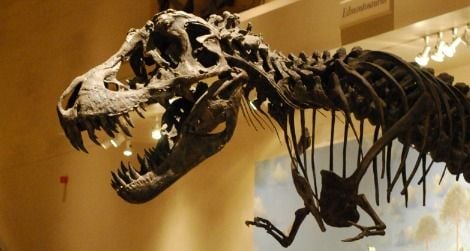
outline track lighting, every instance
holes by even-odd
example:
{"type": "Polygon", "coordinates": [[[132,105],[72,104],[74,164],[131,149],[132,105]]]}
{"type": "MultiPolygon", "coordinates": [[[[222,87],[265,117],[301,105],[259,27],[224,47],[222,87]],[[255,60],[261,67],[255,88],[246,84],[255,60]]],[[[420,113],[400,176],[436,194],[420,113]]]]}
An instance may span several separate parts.
{"type": "Polygon", "coordinates": [[[444,56],[444,51],[447,46],[445,42],[444,42],[442,38],[444,33],[440,32],[438,34],[438,40],[435,47],[434,51],[431,56],[431,59],[437,62],[443,62],[445,55],[444,56]]]}
{"type": "Polygon", "coordinates": [[[429,36],[425,36],[425,46],[422,52],[418,54],[415,58],[415,62],[421,66],[425,66],[429,63],[429,59],[438,62],[443,62],[446,56],[450,58],[454,56],[458,47],[461,43],[465,44],[470,48],[470,23],[464,27],[465,30],[461,36],[459,36],[458,31],[459,27],[454,27],[451,29],[452,35],[452,39],[448,44],[444,40],[444,36],[443,31],[437,32],[437,41],[432,50],[429,44],[429,36]]]}
{"type": "Polygon", "coordinates": [[[457,34],[458,32],[457,26],[452,29],[452,42],[443,50],[444,54],[448,57],[453,57],[459,44],[462,42],[462,38],[457,34]]]}
{"type": "Polygon", "coordinates": [[[424,38],[425,42],[425,46],[422,52],[418,54],[415,58],[415,62],[419,64],[421,66],[425,66],[428,64],[429,60],[429,54],[431,50],[431,48],[429,45],[429,37],[427,36],[425,37],[424,38]]]}
{"type": "Polygon", "coordinates": [[[470,23],[466,25],[464,34],[462,35],[462,39],[461,37],[463,43],[466,44],[467,47],[470,47],[470,23]]]}
{"type": "Polygon", "coordinates": [[[129,140],[127,140],[126,143],[126,147],[123,152],[123,155],[127,157],[131,156],[133,154],[132,149],[131,141],[129,140]]]}

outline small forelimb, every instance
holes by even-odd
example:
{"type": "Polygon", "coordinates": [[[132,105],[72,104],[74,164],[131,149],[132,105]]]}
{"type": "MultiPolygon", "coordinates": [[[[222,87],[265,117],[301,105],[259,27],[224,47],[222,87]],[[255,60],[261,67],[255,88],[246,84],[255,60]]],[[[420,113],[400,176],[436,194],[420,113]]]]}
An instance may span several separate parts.
{"type": "Polygon", "coordinates": [[[291,229],[288,235],[285,234],[275,226],[268,220],[259,217],[255,217],[253,221],[245,221],[246,226],[253,225],[265,229],[267,233],[274,237],[283,247],[287,247],[291,245],[302,223],[307,215],[308,215],[310,211],[307,207],[299,209],[295,211],[295,219],[291,229]]]}

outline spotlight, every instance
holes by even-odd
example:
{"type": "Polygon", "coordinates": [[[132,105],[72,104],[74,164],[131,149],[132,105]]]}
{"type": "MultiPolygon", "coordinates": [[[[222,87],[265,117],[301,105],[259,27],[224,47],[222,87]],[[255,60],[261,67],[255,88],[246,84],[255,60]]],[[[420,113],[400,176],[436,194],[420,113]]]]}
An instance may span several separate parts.
{"type": "Polygon", "coordinates": [[[124,155],[128,157],[132,155],[133,154],[132,149],[131,141],[129,140],[127,140],[126,143],[126,147],[123,152],[123,156],[124,155]]]}
{"type": "Polygon", "coordinates": [[[446,46],[443,51],[444,54],[449,57],[453,57],[455,55],[456,49],[461,42],[462,42],[462,38],[457,34],[458,32],[457,28],[455,26],[452,30],[452,37],[453,39],[450,45],[446,46]]]}
{"type": "Polygon", "coordinates": [[[466,44],[467,47],[470,47],[470,23],[465,27],[465,31],[461,38],[463,43],[466,44]]]}
{"type": "Polygon", "coordinates": [[[154,129],[152,131],[152,138],[156,140],[157,140],[161,139],[162,135],[160,129],[161,128],[154,127],[154,129]]]}
{"type": "Polygon", "coordinates": [[[117,134],[116,137],[110,140],[110,144],[116,148],[120,145],[125,141],[125,137],[121,134],[117,134]]]}
{"type": "Polygon", "coordinates": [[[424,38],[425,42],[425,46],[422,52],[418,54],[415,58],[415,62],[419,64],[421,66],[425,66],[428,64],[429,60],[429,54],[431,50],[431,48],[429,45],[429,37],[427,36],[425,37],[424,38]]]}
{"type": "Polygon", "coordinates": [[[447,46],[445,42],[443,41],[442,36],[443,36],[442,32],[439,32],[438,35],[438,40],[436,44],[435,49],[432,55],[431,54],[431,59],[432,59],[437,62],[443,62],[445,56],[443,52],[444,48],[447,46]]]}

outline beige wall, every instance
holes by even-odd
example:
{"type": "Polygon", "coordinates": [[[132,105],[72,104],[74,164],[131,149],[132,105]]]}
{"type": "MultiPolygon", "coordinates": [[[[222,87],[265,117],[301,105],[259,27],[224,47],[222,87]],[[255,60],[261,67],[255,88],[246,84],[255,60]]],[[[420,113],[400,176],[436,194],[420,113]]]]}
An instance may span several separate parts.
{"type": "MultiPolygon", "coordinates": [[[[233,139],[222,151],[202,164],[153,201],[142,205],[130,205],[118,198],[109,185],[110,171],[118,167],[121,156],[120,150],[106,151],[93,147],[88,155],[74,151],[66,141],[57,121],[55,109],[56,100],[72,78],[104,60],[116,50],[130,27],[140,27],[151,15],[152,1],[145,1],[138,6],[135,1],[5,1],[0,11],[0,54],[2,58],[0,65],[2,94],[0,108],[0,240],[8,251],[37,250],[57,251],[70,250],[205,250],[252,250],[252,230],[244,226],[244,220],[252,218],[254,186],[254,162],[285,152],[272,131],[255,132],[242,118],[233,139]],[[68,175],[70,179],[66,195],[66,201],[62,203],[63,187],[59,182],[60,175],[68,175]]],[[[274,12],[271,21],[254,20],[256,30],[263,31],[273,25],[278,32],[300,26],[307,34],[335,28],[327,25],[329,18],[322,9],[323,3],[315,3],[315,19],[306,27],[302,27],[302,21],[295,11],[289,11],[293,18],[286,21],[284,14],[274,12]]],[[[289,32],[283,33],[284,41],[271,36],[267,30],[266,38],[274,47],[289,51],[334,47],[336,37],[320,36],[314,41],[304,41],[299,37],[289,37],[289,32]]],[[[328,135],[328,124],[324,123],[318,135],[328,135]]],[[[311,0],[298,2],[298,7],[308,8],[311,0]]],[[[135,148],[141,148],[144,142],[135,142],[135,148]]]]}

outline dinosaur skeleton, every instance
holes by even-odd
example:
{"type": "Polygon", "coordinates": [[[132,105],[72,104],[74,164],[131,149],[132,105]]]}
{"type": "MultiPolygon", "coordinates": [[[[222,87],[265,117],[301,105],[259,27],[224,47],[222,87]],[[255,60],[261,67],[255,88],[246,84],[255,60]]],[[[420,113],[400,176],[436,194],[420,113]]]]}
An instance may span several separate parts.
{"type": "Polygon", "coordinates": [[[120,131],[131,137],[130,129],[133,125],[130,114],[134,112],[140,115],[147,105],[160,103],[166,110],[162,117],[163,137],[154,147],[146,150],[143,157],[138,156],[140,169],[122,164],[117,173],[112,173],[112,186],[120,197],[131,203],[143,203],[153,198],[198,164],[223,148],[232,136],[240,109],[251,124],[257,123],[276,129],[273,120],[281,128],[292,162],[292,176],[297,192],[304,202],[304,207],[297,210],[292,230],[287,236],[266,219],[256,218],[245,223],[263,228],[284,246],[289,246],[306,215],[312,214],[321,230],[325,232],[325,224],[336,227],[357,227],[360,231],[358,235],[344,241],[354,241],[369,235],[385,235],[385,225],[374,211],[365,196],[357,191],[361,180],[371,166],[375,181],[376,201],[378,205],[378,176],[387,180],[387,199],[400,177],[403,183],[403,193],[407,198],[407,188],[420,166],[422,170],[421,184],[425,195],[426,175],[431,166],[425,163],[425,155],[430,154],[435,162],[445,162],[449,172],[470,182],[470,96],[469,87],[461,82],[452,86],[453,78],[448,75],[434,76],[430,69],[423,69],[385,52],[354,49],[349,53],[340,48],[332,57],[327,52],[286,56],[271,50],[261,37],[251,32],[251,25],[241,29],[238,16],[225,12],[222,16],[212,15],[206,20],[181,11],[167,10],[157,14],[141,28],[130,30],[121,48],[106,61],[74,79],[61,96],[57,108],[60,122],[72,147],[87,152],[80,132],[85,131],[93,142],[100,144],[95,132],[101,129],[112,138],[120,131]],[[331,161],[329,168],[320,171],[322,190],[318,192],[314,158],[311,158],[313,179],[309,178],[305,156],[315,137],[315,117],[322,109],[332,113],[332,135],[337,114],[342,113],[344,117],[345,143],[350,129],[359,143],[358,164],[348,175],[345,162],[341,176],[335,173],[331,161]],[[401,163],[394,173],[390,164],[392,144],[396,138],[403,144],[401,163]],[[363,149],[364,124],[367,119],[374,126],[373,145],[368,149],[363,149]],[[129,63],[135,76],[123,84],[116,78],[122,62],[129,63]],[[358,205],[372,218],[374,225],[367,227],[359,225],[358,205]],[[420,153],[415,165],[410,168],[405,163],[409,149],[414,147],[420,153]],[[312,127],[306,126],[306,111],[312,114],[312,127]],[[378,169],[378,156],[382,157],[382,173],[378,169]],[[359,129],[353,125],[353,116],[359,121],[359,129]],[[204,83],[212,78],[212,84],[204,83]],[[249,102],[257,109],[250,108],[249,102]]]}

